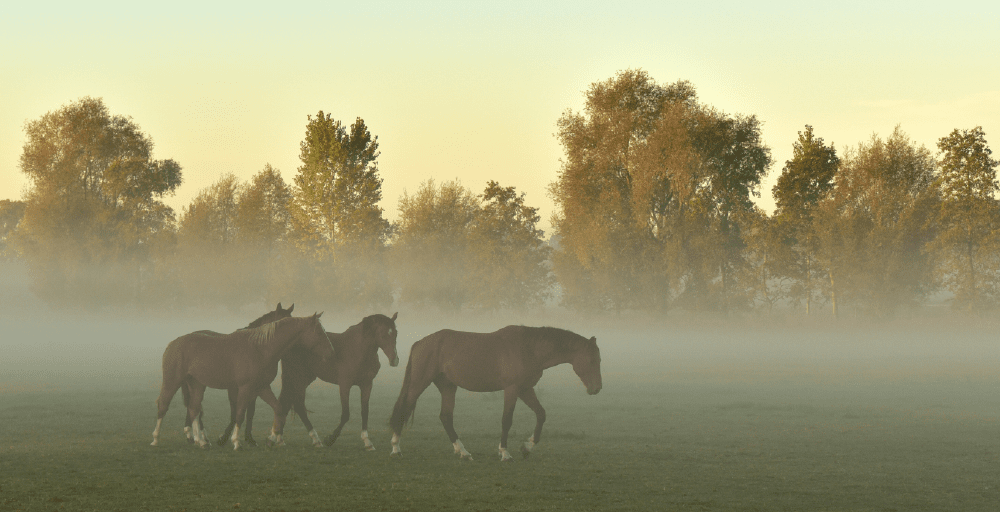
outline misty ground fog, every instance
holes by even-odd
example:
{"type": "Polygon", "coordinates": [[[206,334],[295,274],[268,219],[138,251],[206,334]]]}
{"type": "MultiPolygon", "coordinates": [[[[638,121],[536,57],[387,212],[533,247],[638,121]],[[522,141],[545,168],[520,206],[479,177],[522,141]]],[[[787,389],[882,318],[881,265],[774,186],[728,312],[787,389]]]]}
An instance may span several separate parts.
{"type": "MultiPolygon", "coordinates": [[[[608,315],[588,317],[557,311],[540,314],[446,315],[402,309],[398,319],[398,348],[403,365],[391,369],[381,354],[383,368],[376,382],[375,393],[389,395],[397,394],[411,345],[426,335],[444,328],[488,332],[510,324],[559,326],[599,340],[605,389],[595,402],[631,400],[630,393],[649,383],[652,387],[635,395],[644,398],[651,391],[682,390],[687,386],[715,385],[732,400],[754,402],[753,389],[765,390],[772,401],[777,392],[791,402],[831,401],[847,405],[856,400],[877,404],[881,391],[898,391],[928,405],[948,403],[954,405],[988,398],[965,390],[996,388],[1000,354],[996,341],[997,323],[989,320],[963,320],[950,317],[916,316],[878,323],[785,316],[770,318],[730,319],[672,314],[663,320],[641,315],[608,315]]],[[[10,309],[0,317],[2,357],[0,361],[0,391],[54,389],[65,391],[132,386],[141,381],[147,390],[159,388],[161,355],[169,340],[202,328],[226,333],[242,327],[267,310],[227,313],[195,312],[175,315],[99,315],[48,312],[39,304],[36,311],[10,309]]],[[[568,364],[548,370],[539,385],[543,393],[548,386],[584,390],[568,364]]],[[[362,315],[326,310],[321,320],[328,331],[341,332],[361,320],[362,315]]],[[[324,308],[296,303],[296,316],[324,308]]],[[[272,386],[280,389],[280,377],[272,386]]]]}

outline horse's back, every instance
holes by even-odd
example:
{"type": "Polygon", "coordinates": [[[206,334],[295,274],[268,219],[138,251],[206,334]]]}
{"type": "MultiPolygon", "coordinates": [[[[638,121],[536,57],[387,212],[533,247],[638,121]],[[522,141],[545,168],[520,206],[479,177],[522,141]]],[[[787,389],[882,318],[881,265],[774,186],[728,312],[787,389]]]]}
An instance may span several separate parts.
{"type": "Polygon", "coordinates": [[[432,334],[417,342],[411,349],[411,362],[416,370],[426,375],[443,374],[448,380],[461,387],[473,391],[493,391],[501,389],[525,375],[538,373],[529,368],[532,362],[526,360],[523,348],[524,339],[516,325],[490,333],[478,333],[448,330],[442,330],[432,334]]]}

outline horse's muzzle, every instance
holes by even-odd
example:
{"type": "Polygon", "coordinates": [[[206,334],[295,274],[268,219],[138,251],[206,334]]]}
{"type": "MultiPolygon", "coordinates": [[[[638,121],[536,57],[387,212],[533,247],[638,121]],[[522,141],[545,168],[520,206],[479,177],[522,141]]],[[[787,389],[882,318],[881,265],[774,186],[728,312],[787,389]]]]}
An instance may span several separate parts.
{"type": "Polygon", "coordinates": [[[601,390],[603,386],[597,386],[592,388],[588,387],[587,390],[588,395],[594,395],[598,394],[601,390]]]}
{"type": "Polygon", "coordinates": [[[398,366],[400,361],[398,355],[396,355],[390,362],[390,366],[395,367],[397,367],[398,366]]]}

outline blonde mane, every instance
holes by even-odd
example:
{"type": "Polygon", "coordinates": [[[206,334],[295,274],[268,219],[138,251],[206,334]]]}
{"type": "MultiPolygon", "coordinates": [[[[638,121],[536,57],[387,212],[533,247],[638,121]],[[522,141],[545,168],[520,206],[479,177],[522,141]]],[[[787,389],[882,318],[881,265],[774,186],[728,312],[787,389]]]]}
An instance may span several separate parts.
{"type": "Polygon", "coordinates": [[[262,325],[262,326],[245,330],[249,331],[249,340],[256,345],[263,345],[269,343],[273,338],[275,331],[275,327],[278,322],[276,321],[262,325]]]}

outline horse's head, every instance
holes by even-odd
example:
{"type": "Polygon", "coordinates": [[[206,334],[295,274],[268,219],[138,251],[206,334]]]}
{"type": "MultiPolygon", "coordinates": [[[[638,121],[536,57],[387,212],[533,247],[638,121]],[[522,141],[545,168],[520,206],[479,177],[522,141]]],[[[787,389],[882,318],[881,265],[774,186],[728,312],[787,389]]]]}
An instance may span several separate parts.
{"type": "Polygon", "coordinates": [[[592,337],[579,345],[570,361],[574,371],[585,385],[587,389],[588,394],[593,395],[597,394],[602,388],[602,380],[600,366],[601,361],[600,352],[596,341],[596,337],[592,337]]]}
{"type": "Polygon", "coordinates": [[[326,361],[333,358],[334,354],[333,348],[324,328],[319,319],[322,314],[322,311],[304,319],[308,323],[300,334],[299,344],[303,347],[313,352],[322,361],[326,361]]]}
{"type": "Polygon", "coordinates": [[[368,316],[362,321],[363,334],[368,342],[374,342],[383,352],[393,367],[398,366],[399,362],[399,357],[396,349],[397,331],[395,323],[398,313],[397,311],[391,318],[381,314],[368,316]]]}
{"type": "Polygon", "coordinates": [[[254,328],[292,316],[292,312],[294,308],[294,303],[287,309],[282,309],[280,301],[277,305],[276,310],[267,313],[249,324],[247,328],[254,328]]]}

